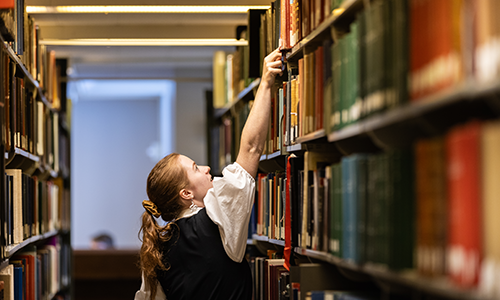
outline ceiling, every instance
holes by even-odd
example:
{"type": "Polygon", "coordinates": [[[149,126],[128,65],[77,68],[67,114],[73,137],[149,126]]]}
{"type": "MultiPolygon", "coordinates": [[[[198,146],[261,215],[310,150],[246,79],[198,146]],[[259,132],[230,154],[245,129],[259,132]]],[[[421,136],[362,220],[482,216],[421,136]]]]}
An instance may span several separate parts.
{"type": "MultiPolygon", "coordinates": [[[[32,14],[41,31],[42,39],[78,39],[101,38],[236,38],[236,27],[247,23],[247,13],[237,14],[209,14],[195,13],[173,14],[139,13],[113,14],[71,13],[73,14],[32,14]]],[[[48,46],[55,51],[58,57],[67,57],[70,61],[70,77],[74,80],[88,78],[171,78],[178,80],[211,80],[211,69],[213,52],[220,49],[230,51],[235,47],[209,46],[56,46],[48,46]]],[[[270,5],[270,0],[217,0],[213,1],[193,0],[177,0],[173,1],[147,0],[138,1],[124,0],[26,0],[26,6],[115,5],[270,5]]]]}

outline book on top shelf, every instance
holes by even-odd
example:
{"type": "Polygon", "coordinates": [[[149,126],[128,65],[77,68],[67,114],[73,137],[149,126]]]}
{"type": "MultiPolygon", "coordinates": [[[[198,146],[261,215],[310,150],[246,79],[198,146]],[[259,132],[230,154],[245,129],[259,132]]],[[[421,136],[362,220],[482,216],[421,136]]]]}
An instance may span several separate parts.
{"type": "Polygon", "coordinates": [[[462,45],[466,44],[467,40],[471,38],[467,31],[463,31],[464,26],[473,26],[467,17],[468,13],[463,14],[463,1],[446,0],[434,1],[410,1],[410,71],[410,96],[413,101],[455,85],[463,81],[466,77],[464,73],[465,65],[464,60],[466,56],[462,45]]]}

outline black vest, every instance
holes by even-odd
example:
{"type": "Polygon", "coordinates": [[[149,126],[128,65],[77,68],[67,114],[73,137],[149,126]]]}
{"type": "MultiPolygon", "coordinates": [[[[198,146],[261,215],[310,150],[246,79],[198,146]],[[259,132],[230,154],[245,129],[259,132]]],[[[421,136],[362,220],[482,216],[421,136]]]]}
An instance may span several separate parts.
{"type": "Polygon", "coordinates": [[[158,278],[168,300],[192,299],[201,300],[239,300],[252,299],[252,278],[249,265],[245,259],[240,263],[235,262],[229,258],[223,247],[218,227],[208,216],[204,207],[196,215],[176,221],[180,230],[174,230],[174,237],[164,245],[165,262],[171,268],[167,271],[158,271],[158,278]]]}

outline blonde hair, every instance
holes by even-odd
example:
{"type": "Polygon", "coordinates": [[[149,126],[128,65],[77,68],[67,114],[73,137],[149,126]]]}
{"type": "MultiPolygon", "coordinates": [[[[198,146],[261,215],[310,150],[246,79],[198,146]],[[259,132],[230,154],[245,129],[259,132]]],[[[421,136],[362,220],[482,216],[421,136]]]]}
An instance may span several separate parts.
{"type": "Polygon", "coordinates": [[[186,171],[178,161],[180,154],[176,153],[172,153],[159,161],[151,171],[147,180],[147,193],[149,200],[157,206],[163,220],[169,222],[165,227],[158,224],[153,216],[147,210],[142,214],[142,224],[139,233],[140,235],[142,231],[142,245],[140,251],[140,268],[143,274],[146,285],[150,288],[152,300],[156,296],[157,288],[157,270],[168,270],[169,266],[164,263],[163,254],[160,250],[160,245],[172,239],[172,234],[173,226],[177,225],[173,222],[181,212],[183,208],[179,192],[183,189],[187,187],[189,183],[186,171]]]}

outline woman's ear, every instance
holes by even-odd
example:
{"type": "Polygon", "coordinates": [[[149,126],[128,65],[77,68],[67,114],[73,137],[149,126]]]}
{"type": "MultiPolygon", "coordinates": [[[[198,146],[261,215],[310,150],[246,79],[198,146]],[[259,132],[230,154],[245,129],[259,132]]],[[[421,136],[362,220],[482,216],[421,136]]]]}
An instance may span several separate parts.
{"type": "Polygon", "coordinates": [[[184,200],[191,201],[194,197],[193,193],[189,190],[185,189],[182,189],[179,193],[181,198],[184,200]]]}

